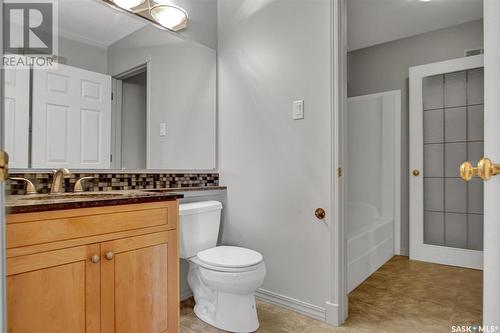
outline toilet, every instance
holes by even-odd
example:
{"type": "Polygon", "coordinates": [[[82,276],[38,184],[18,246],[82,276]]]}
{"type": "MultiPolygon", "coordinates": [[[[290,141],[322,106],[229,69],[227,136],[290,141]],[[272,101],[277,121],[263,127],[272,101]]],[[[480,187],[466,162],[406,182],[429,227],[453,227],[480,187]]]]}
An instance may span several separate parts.
{"type": "Polygon", "coordinates": [[[194,310],[197,317],[203,321],[217,328],[231,332],[255,332],[259,326],[256,309],[255,298],[255,291],[262,285],[266,272],[263,256],[254,250],[231,246],[216,246],[218,237],[221,217],[222,204],[216,200],[183,204],[179,205],[180,225],[180,257],[189,261],[188,283],[193,292],[196,303],[194,310]]]}

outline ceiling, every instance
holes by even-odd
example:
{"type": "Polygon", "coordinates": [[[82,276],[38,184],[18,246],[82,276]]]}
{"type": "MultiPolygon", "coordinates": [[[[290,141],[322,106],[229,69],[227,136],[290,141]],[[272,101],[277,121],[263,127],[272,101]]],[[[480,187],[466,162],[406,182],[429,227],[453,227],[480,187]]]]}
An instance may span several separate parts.
{"type": "Polygon", "coordinates": [[[419,0],[347,0],[348,8],[348,47],[349,51],[363,48],[440,29],[479,19],[483,17],[483,0],[433,0],[424,2],[419,0]]]}
{"type": "Polygon", "coordinates": [[[112,8],[98,0],[64,0],[58,2],[59,20],[59,34],[64,37],[104,47],[108,46],[130,34],[144,27],[145,23],[136,18],[131,15],[127,15],[112,8]]]}

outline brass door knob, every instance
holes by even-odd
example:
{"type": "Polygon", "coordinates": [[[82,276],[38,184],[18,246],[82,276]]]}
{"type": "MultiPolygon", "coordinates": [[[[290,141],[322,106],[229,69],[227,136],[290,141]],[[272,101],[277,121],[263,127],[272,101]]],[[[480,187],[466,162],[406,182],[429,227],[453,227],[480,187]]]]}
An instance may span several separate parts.
{"type": "Polygon", "coordinates": [[[490,179],[498,174],[500,174],[500,165],[494,164],[490,159],[486,158],[482,158],[478,163],[478,165],[477,165],[479,177],[485,181],[490,179]]]}
{"type": "Polygon", "coordinates": [[[108,252],[107,253],[106,251],[105,256],[107,260],[112,260],[114,256],[114,253],[110,251],[108,252]]]}
{"type": "Polygon", "coordinates": [[[473,166],[470,162],[466,161],[460,166],[460,177],[465,181],[470,181],[474,176],[478,176],[478,168],[474,167],[473,166]]]}
{"type": "Polygon", "coordinates": [[[412,176],[418,177],[420,175],[420,171],[418,169],[414,169],[416,170],[413,170],[412,174],[414,175],[412,176]]]}
{"type": "Polygon", "coordinates": [[[477,167],[473,167],[470,162],[464,162],[460,167],[460,174],[461,178],[465,181],[469,181],[475,176],[480,178],[485,181],[486,181],[499,174],[500,174],[500,164],[494,164],[489,158],[483,158],[478,162],[477,167]]]}
{"type": "Polygon", "coordinates": [[[9,155],[5,152],[1,150],[0,151],[0,182],[6,181],[9,177],[8,175],[8,171],[9,155]]]}
{"type": "Polygon", "coordinates": [[[318,219],[322,220],[326,217],[326,213],[324,209],[323,208],[319,208],[315,210],[315,215],[318,219]]]}
{"type": "Polygon", "coordinates": [[[94,254],[91,258],[91,262],[94,263],[99,263],[100,259],[100,256],[96,254],[94,254]]]}

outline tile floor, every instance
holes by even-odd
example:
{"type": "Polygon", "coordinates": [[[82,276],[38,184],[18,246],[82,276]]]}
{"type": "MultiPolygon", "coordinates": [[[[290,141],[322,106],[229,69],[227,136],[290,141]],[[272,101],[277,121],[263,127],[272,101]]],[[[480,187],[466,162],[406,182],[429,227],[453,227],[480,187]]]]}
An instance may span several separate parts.
{"type": "MultiPolygon", "coordinates": [[[[261,325],[258,333],[320,333],[351,332],[364,333],[373,332],[382,333],[441,332],[446,333],[451,332],[451,325],[468,325],[481,323],[482,289],[482,272],[480,271],[426,263],[409,261],[407,257],[396,256],[387,263],[349,295],[349,320],[341,327],[332,327],[322,322],[270,304],[258,302],[258,312],[261,325]]],[[[181,333],[213,333],[224,332],[211,327],[197,319],[192,310],[192,305],[185,301],[181,309],[181,333]]]]}

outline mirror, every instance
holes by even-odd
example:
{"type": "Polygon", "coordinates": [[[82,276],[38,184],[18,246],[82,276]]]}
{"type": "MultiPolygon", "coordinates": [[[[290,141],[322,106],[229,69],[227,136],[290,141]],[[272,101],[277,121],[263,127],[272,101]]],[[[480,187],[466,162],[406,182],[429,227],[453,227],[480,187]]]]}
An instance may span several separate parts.
{"type": "Polygon", "coordinates": [[[57,2],[59,11],[57,67],[51,68],[22,69],[12,68],[5,70],[5,134],[6,148],[11,157],[11,169],[51,169],[63,167],[80,170],[213,170],[216,166],[216,50],[169,31],[164,30],[130,13],[114,9],[101,0],[66,0],[57,2]]]}

